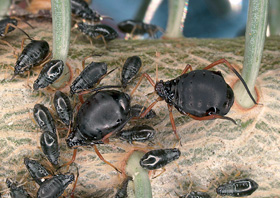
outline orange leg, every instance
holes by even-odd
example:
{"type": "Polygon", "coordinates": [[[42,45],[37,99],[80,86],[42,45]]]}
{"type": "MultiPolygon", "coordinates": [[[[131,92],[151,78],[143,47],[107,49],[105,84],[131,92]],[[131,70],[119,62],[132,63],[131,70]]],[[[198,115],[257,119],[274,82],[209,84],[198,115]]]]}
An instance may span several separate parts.
{"type": "Polygon", "coordinates": [[[180,138],[177,133],[176,128],[175,122],[174,119],[172,112],[172,106],[168,104],[167,104],[169,112],[170,121],[172,126],[172,128],[177,139],[180,140],[180,138]]]}
{"type": "Polygon", "coordinates": [[[123,173],[119,170],[112,164],[103,158],[103,157],[97,148],[98,147],[94,144],[93,146],[96,153],[101,160],[112,167],[118,172],[122,174],[123,173]]]}
{"type": "Polygon", "coordinates": [[[135,87],[132,91],[130,95],[131,97],[133,94],[139,86],[144,77],[146,77],[146,78],[154,88],[155,86],[155,84],[151,77],[146,73],[145,73],[141,75],[140,79],[135,87]]]}
{"type": "Polygon", "coordinates": [[[181,75],[185,74],[188,70],[193,71],[192,66],[188,64],[187,64],[185,68],[182,72],[181,75]]]}
{"type": "Polygon", "coordinates": [[[74,183],[73,188],[71,192],[71,196],[70,194],[71,198],[74,198],[74,191],[76,187],[79,175],[79,171],[77,166],[77,175],[74,183]]]}
{"type": "Polygon", "coordinates": [[[144,118],[147,114],[155,105],[158,101],[162,101],[163,99],[160,97],[159,97],[151,104],[150,105],[145,111],[140,114],[139,118],[144,118]]]}
{"type": "Polygon", "coordinates": [[[246,83],[242,77],[236,70],[227,60],[223,58],[224,59],[221,59],[212,63],[206,67],[202,69],[207,70],[215,66],[223,63],[224,64],[232,70],[240,80],[244,86],[248,94],[254,103],[254,104],[258,104],[253,97],[246,83]]]}
{"type": "Polygon", "coordinates": [[[73,153],[72,159],[68,162],[62,165],[57,169],[59,169],[65,166],[69,166],[70,165],[75,161],[77,153],[77,148],[74,148],[73,153]]]}

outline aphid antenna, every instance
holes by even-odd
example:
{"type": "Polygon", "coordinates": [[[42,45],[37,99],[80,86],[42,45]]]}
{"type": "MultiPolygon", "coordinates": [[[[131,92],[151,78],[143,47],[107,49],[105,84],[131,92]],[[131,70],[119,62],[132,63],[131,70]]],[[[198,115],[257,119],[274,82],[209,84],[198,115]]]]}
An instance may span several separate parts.
{"type": "MultiPolygon", "coordinates": [[[[98,87],[88,91],[89,93],[92,92],[96,92],[104,89],[117,88],[121,88],[124,86],[120,85],[108,85],[104,86],[98,87]]],[[[79,92],[77,93],[81,93],[83,92],[79,92]]]]}

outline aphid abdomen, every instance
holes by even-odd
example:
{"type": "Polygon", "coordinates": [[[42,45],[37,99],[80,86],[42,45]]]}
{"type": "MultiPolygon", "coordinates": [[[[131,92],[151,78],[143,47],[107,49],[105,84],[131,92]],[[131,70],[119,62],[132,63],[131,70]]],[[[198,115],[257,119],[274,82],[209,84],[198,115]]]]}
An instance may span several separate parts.
{"type": "Polygon", "coordinates": [[[142,64],[141,59],[137,56],[132,56],[127,59],[123,67],[122,74],[122,78],[121,82],[123,86],[127,86],[127,83],[136,75],[140,68],[142,64]]]}
{"type": "Polygon", "coordinates": [[[146,153],[140,160],[140,165],[144,168],[151,170],[161,168],[171,162],[179,158],[181,154],[180,150],[175,148],[173,149],[164,149],[152,150],[146,153]]]}
{"type": "Polygon", "coordinates": [[[69,126],[73,116],[73,112],[69,98],[63,92],[59,91],[58,90],[55,94],[54,99],[54,105],[57,113],[62,122],[67,126],[69,126]]]}
{"type": "Polygon", "coordinates": [[[177,106],[174,106],[182,113],[189,113],[192,115],[199,117],[203,117],[208,115],[208,112],[214,112],[213,114],[223,115],[227,114],[231,107],[234,101],[233,93],[231,88],[227,84],[222,76],[218,72],[214,72],[206,70],[196,70],[185,74],[175,79],[178,82],[177,85],[175,102],[177,106]],[[227,97],[231,94],[231,98],[227,97]]]}
{"type": "Polygon", "coordinates": [[[46,131],[41,136],[40,141],[41,147],[43,152],[51,163],[55,165],[59,164],[58,163],[58,159],[60,154],[58,142],[57,135],[46,131]]]}
{"type": "Polygon", "coordinates": [[[54,177],[47,180],[41,185],[37,193],[37,198],[57,198],[61,195],[62,195],[65,190],[70,183],[74,180],[74,176],[73,174],[69,175],[64,175],[60,174],[55,176],[54,177]]]}
{"type": "Polygon", "coordinates": [[[50,132],[54,134],[56,134],[56,129],[53,117],[52,116],[48,109],[48,108],[41,104],[36,104],[34,107],[33,111],[33,115],[36,122],[39,126],[42,131],[46,131],[50,132]]]}

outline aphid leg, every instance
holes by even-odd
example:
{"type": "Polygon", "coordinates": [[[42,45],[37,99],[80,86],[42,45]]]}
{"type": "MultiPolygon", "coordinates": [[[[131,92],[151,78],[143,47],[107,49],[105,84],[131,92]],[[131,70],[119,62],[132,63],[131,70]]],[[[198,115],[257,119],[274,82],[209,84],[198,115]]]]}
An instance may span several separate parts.
{"type": "Polygon", "coordinates": [[[149,105],[145,111],[140,114],[139,118],[144,118],[148,113],[155,105],[156,103],[163,100],[161,97],[158,97],[153,103],[149,105]]]}
{"type": "Polygon", "coordinates": [[[99,35],[96,37],[94,38],[97,39],[102,38],[103,41],[105,45],[105,48],[108,49],[107,43],[103,35],[99,35]]]}
{"type": "Polygon", "coordinates": [[[224,59],[221,59],[212,63],[206,67],[202,69],[207,70],[215,66],[223,63],[224,64],[232,70],[240,80],[245,88],[248,94],[254,103],[254,104],[258,104],[255,100],[250,91],[246,83],[242,77],[236,70],[227,60],[223,58],[224,59]]]}
{"type": "Polygon", "coordinates": [[[74,183],[73,188],[70,195],[72,197],[70,198],[74,198],[74,191],[76,187],[79,175],[79,171],[77,166],[76,165],[77,171],[77,175],[74,183]]]}
{"type": "Polygon", "coordinates": [[[180,140],[180,138],[177,133],[176,128],[176,127],[174,119],[172,112],[172,106],[168,104],[167,103],[169,114],[170,120],[172,127],[174,133],[177,139],[180,140]]]}
{"type": "Polygon", "coordinates": [[[8,23],[5,29],[4,34],[5,36],[8,32],[9,27],[14,27],[12,28],[18,29],[24,33],[28,38],[28,39],[32,40],[32,39],[25,31],[18,27],[10,23],[8,23]]]}
{"type": "Polygon", "coordinates": [[[112,164],[103,158],[103,157],[97,148],[98,147],[94,144],[93,146],[96,153],[101,160],[112,167],[118,172],[122,174],[123,173],[119,170],[112,164]]]}
{"type": "Polygon", "coordinates": [[[7,45],[13,49],[14,55],[16,51],[16,48],[15,48],[8,42],[4,40],[0,40],[0,42],[7,45]]]}
{"type": "Polygon", "coordinates": [[[60,166],[57,170],[58,170],[63,167],[71,165],[74,161],[75,161],[77,153],[77,148],[74,148],[73,153],[72,159],[68,162],[60,166]]]}
{"type": "Polygon", "coordinates": [[[135,87],[130,94],[131,97],[136,90],[140,84],[144,77],[146,77],[146,78],[154,88],[155,86],[155,84],[151,77],[146,73],[145,73],[141,75],[140,79],[135,87]]]}
{"type": "Polygon", "coordinates": [[[193,71],[192,66],[189,64],[187,64],[181,74],[181,75],[185,74],[188,70],[193,71]]]}
{"type": "Polygon", "coordinates": [[[163,174],[163,173],[167,170],[163,167],[161,172],[157,175],[152,177],[152,179],[154,179],[163,174]]]}
{"type": "Polygon", "coordinates": [[[92,39],[88,36],[86,37],[89,39],[91,46],[93,46],[92,39]]]}

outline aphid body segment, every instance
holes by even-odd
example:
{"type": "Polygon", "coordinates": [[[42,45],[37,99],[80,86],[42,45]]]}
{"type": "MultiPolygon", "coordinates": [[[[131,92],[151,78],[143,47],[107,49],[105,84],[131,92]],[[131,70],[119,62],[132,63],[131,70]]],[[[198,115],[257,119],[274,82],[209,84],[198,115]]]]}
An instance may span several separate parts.
{"type": "Polygon", "coordinates": [[[77,16],[83,18],[81,19],[90,20],[96,22],[100,22],[102,20],[102,16],[97,12],[91,9],[87,3],[83,0],[71,0],[71,11],[73,15],[77,16]]]}
{"type": "Polygon", "coordinates": [[[101,77],[107,73],[107,64],[104,62],[92,62],[81,72],[79,76],[75,79],[70,87],[70,92],[73,96],[74,93],[78,93],[88,89],[93,88],[95,84],[99,81],[101,77]]]}
{"type": "Polygon", "coordinates": [[[132,141],[138,141],[143,142],[152,139],[154,136],[155,132],[154,128],[151,127],[146,125],[139,125],[141,126],[136,126],[130,129],[124,130],[119,132],[118,135],[120,138],[120,139],[128,141],[130,143],[132,143],[132,141]]]}
{"type": "Polygon", "coordinates": [[[33,111],[33,115],[35,120],[39,126],[42,131],[44,132],[46,131],[51,133],[56,134],[56,128],[54,120],[51,114],[48,109],[48,108],[41,104],[36,104],[34,107],[33,111]]]}
{"type": "Polygon", "coordinates": [[[31,40],[31,43],[30,43],[24,48],[22,52],[19,56],[16,63],[14,70],[14,76],[20,74],[21,74],[25,71],[29,71],[32,67],[37,66],[48,56],[49,52],[49,46],[47,42],[43,40],[31,40]]]}
{"type": "MultiPolygon", "coordinates": [[[[8,24],[13,24],[11,25],[17,26],[17,22],[19,22],[15,19],[13,19],[9,17],[6,18],[1,20],[0,21],[0,36],[3,37],[5,36],[5,30],[8,24]]],[[[7,33],[12,32],[15,28],[11,26],[9,26],[8,29],[7,33]]]]}
{"type": "Polygon", "coordinates": [[[44,168],[40,163],[35,160],[32,160],[26,157],[24,159],[24,163],[31,176],[34,180],[34,181],[40,185],[45,181],[44,177],[49,176],[51,173],[44,168]]]}
{"type": "Polygon", "coordinates": [[[122,76],[121,82],[124,87],[126,87],[129,81],[136,75],[140,68],[142,64],[141,59],[137,56],[132,56],[127,59],[123,67],[122,73],[121,77],[122,76]]]}
{"type": "Polygon", "coordinates": [[[109,41],[117,38],[118,36],[117,32],[111,27],[107,25],[103,24],[99,24],[93,25],[81,22],[80,21],[77,25],[79,30],[85,34],[91,37],[91,38],[98,39],[103,37],[106,41],[109,41]]]}
{"type": "Polygon", "coordinates": [[[37,193],[37,198],[57,198],[61,196],[69,184],[73,182],[74,180],[74,176],[73,174],[67,175],[60,174],[55,176],[54,176],[51,178],[42,183],[37,193]]]}
{"type": "Polygon", "coordinates": [[[54,96],[54,106],[59,117],[62,122],[67,126],[69,126],[72,120],[73,115],[73,111],[71,105],[71,103],[67,95],[60,91],[56,91],[56,92],[54,96]]]}
{"type": "Polygon", "coordinates": [[[57,134],[52,133],[47,131],[46,131],[42,133],[40,140],[41,147],[43,152],[51,163],[55,165],[58,165],[58,160],[60,153],[59,149],[58,140],[57,134]]]}
{"type": "Polygon", "coordinates": [[[18,187],[18,183],[17,182],[13,182],[11,179],[7,178],[6,183],[8,188],[10,188],[10,196],[13,198],[31,198],[31,197],[23,187],[21,186],[18,187]]]}
{"type": "Polygon", "coordinates": [[[61,76],[64,68],[64,64],[62,60],[52,60],[48,62],[47,62],[42,69],[38,77],[35,81],[33,85],[33,89],[36,90],[37,90],[40,88],[44,88],[51,84],[61,76]]]}
{"type": "Polygon", "coordinates": [[[180,150],[176,148],[172,148],[174,149],[164,149],[152,150],[143,155],[143,156],[140,160],[140,165],[144,168],[151,170],[158,169],[163,167],[169,163],[179,158],[181,154],[180,150]]]}
{"type": "Polygon", "coordinates": [[[113,90],[106,90],[97,92],[90,96],[81,106],[79,110],[75,119],[74,129],[69,135],[66,141],[68,146],[71,148],[77,146],[81,146],[97,144],[104,143],[100,140],[109,133],[115,131],[115,132],[120,131],[131,118],[130,113],[130,97],[125,93],[119,91],[113,90]]]}
{"type": "Polygon", "coordinates": [[[216,190],[217,194],[221,195],[222,196],[226,196],[239,197],[248,196],[252,194],[258,188],[258,184],[253,180],[251,179],[240,179],[236,180],[232,180],[227,183],[220,185],[216,190]]]}

